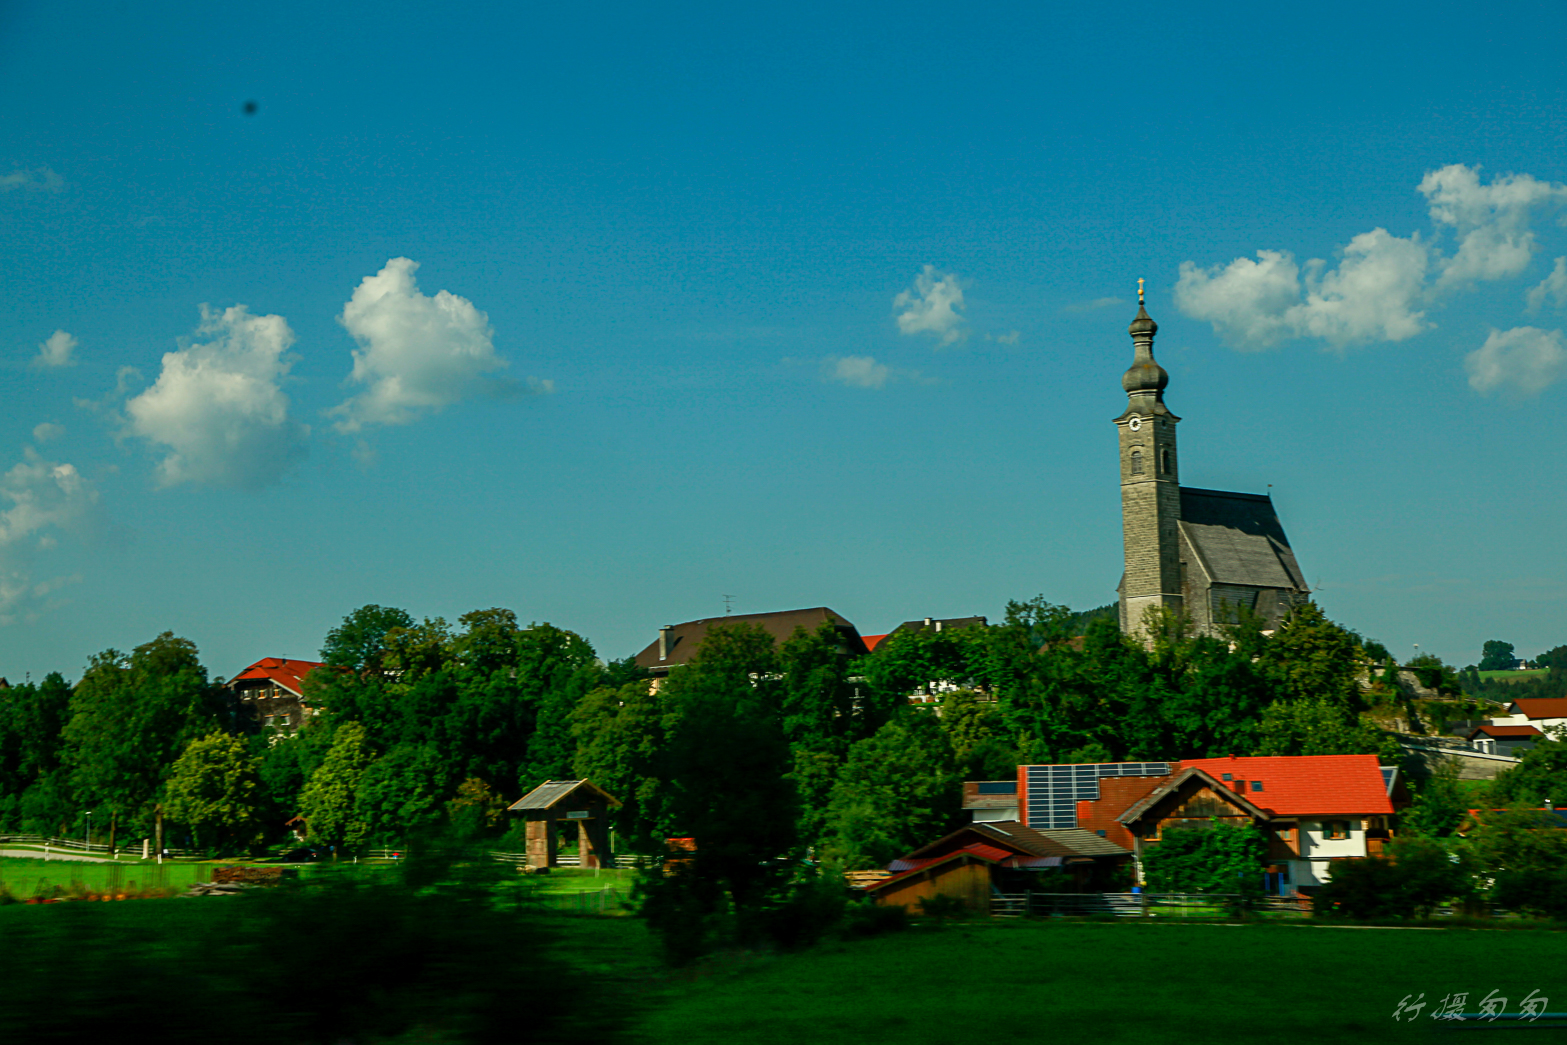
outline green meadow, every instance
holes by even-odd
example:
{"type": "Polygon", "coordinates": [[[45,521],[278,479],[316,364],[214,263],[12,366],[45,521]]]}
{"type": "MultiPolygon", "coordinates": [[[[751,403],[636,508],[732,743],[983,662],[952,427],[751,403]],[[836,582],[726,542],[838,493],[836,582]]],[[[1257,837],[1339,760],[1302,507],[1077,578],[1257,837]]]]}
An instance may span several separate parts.
{"type": "MultiPolygon", "coordinates": [[[[618,1010],[624,1040],[644,1045],[827,1045],[896,1042],[900,1045],[943,1045],[967,1036],[1183,1045],[1194,1040],[1249,1042],[1422,1042],[1447,1039],[1454,1029],[1429,1018],[1436,1004],[1449,995],[1466,992],[1471,1013],[1493,989],[1509,999],[1509,1013],[1533,990],[1551,998],[1547,1011],[1567,1011],[1567,987],[1559,976],[1567,954],[1567,933],[1545,929],[1345,928],[1307,924],[1163,924],[1137,921],[985,920],[916,924],[907,931],[868,939],[830,941],[797,953],[723,952],[682,969],[667,968],[643,922],[632,916],[577,916],[547,913],[534,918],[546,947],[533,975],[563,978],[562,990],[583,1005],[618,1010]],[[1413,1022],[1392,1019],[1402,999],[1424,997],[1425,1006],[1413,1022]]],[[[59,971],[78,1003],[92,1007],[98,980],[119,977],[132,956],[145,977],[148,959],[181,971],[191,960],[178,940],[230,935],[248,920],[246,900],[211,898],[94,905],[0,906],[0,938],[33,939],[56,924],[83,940],[120,941],[114,947],[53,950],[72,966],[59,971]]],[[[378,947],[374,935],[327,933],[311,942],[325,954],[378,947]]],[[[1477,1029],[1466,1023],[1459,1041],[1487,1040],[1522,1029],[1505,1023],[1477,1029]]],[[[1538,1026],[1526,1040],[1557,1040],[1567,1032],[1538,1026]]],[[[591,881],[591,872],[555,877],[555,885],[591,881]]],[[[511,945],[499,938],[482,944],[504,954],[511,945]]],[[[141,1011],[120,998],[125,1016],[141,1011]]]]}
{"type": "MultiPolygon", "coordinates": [[[[1285,925],[1167,924],[1015,921],[958,924],[821,947],[808,952],[736,962],[670,985],[639,1024],[649,1042],[690,1045],[744,1042],[748,1045],[830,1045],[884,1041],[908,1045],[938,1045],[977,1035],[990,1040],[1068,1040],[1184,1045],[1196,1040],[1232,1042],[1422,1042],[1449,1029],[1428,1017],[1437,1001],[1467,991],[1471,1012],[1493,988],[1511,999],[1508,1012],[1533,990],[1555,999],[1547,1011],[1567,1010],[1567,988],[1559,973],[1567,954],[1567,934],[1540,930],[1386,929],[1285,925]],[[1424,993],[1427,1005],[1412,1022],[1391,1018],[1402,999],[1424,993]]],[[[1502,1025],[1477,1031],[1467,1024],[1459,1040],[1487,1039],[1519,1029],[1502,1025]]],[[[1553,1040],[1567,1032],[1539,1027],[1526,1038],[1553,1040]]]]}
{"type": "Polygon", "coordinates": [[[1542,668],[1540,669],[1478,671],[1478,676],[1483,680],[1500,680],[1506,682],[1512,682],[1539,677],[1543,677],[1549,674],[1549,669],[1542,668]]]}

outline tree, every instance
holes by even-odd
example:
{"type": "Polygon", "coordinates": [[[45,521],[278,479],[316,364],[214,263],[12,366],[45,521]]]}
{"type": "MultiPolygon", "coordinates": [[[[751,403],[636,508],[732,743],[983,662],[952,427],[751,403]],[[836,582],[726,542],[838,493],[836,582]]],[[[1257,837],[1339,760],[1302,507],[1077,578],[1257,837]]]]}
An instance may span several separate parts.
{"type": "Polygon", "coordinates": [[[1358,707],[1361,702],[1358,683],[1361,666],[1361,652],[1351,634],[1328,619],[1313,602],[1296,607],[1281,621],[1272,638],[1260,649],[1259,666],[1281,686],[1281,696],[1287,700],[1324,700],[1349,707],[1358,707]]]}
{"type": "Polygon", "coordinates": [[[1567,669],[1567,646],[1560,645],[1550,649],[1536,657],[1534,661],[1535,665],[1540,668],[1567,669]]]}
{"type": "Polygon", "coordinates": [[[364,727],[355,721],[338,726],[325,760],[311,775],[300,797],[300,812],[308,825],[311,838],[327,844],[357,846],[364,842],[370,826],[357,814],[357,794],[361,781],[377,757],[368,745],[364,727]]]}
{"type": "Polygon", "coordinates": [[[165,808],[168,818],[191,825],[200,844],[245,844],[253,840],[257,832],[259,807],[264,795],[259,775],[260,759],[250,754],[243,738],[216,730],[206,737],[193,741],[175,763],[165,789],[165,808]]]}
{"type": "Polygon", "coordinates": [[[1401,816],[1402,826],[1414,834],[1430,838],[1445,838],[1451,836],[1463,822],[1469,805],[1459,784],[1459,763],[1457,759],[1443,758],[1425,781],[1415,785],[1415,801],[1401,816]]]}
{"type": "Polygon", "coordinates": [[[1515,665],[1514,644],[1498,640],[1488,640],[1482,646],[1482,657],[1477,667],[1481,671],[1511,670],[1515,665]]]}
{"type": "Polygon", "coordinates": [[[385,639],[393,630],[410,628],[415,624],[412,618],[405,610],[370,604],[355,610],[346,616],[341,624],[329,631],[319,653],[326,664],[359,672],[375,671],[379,669],[386,650],[385,639]]]}
{"type": "Polygon", "coordinates": [[[676,831],[669,808],[670,791],[666,761],[667,736],[679,714],[664,692],[647,681],[631,681],[616,688],[602,687],[588,694],[570,714],[571,728],[577,745],[572,767],[575,777],[590,779],[621,801],[621,806],[609,813],[615,832],[638,852],[662,855],[662,841],[676,831]]]}
{"type": "Polygon", "coordinates": [[[92,809],[109,813],[112,839],[116,823],[131,818],[134,826],[147,827],[164,778],[189,742],[229,723],[221,694],[210,684],[193,643],[166,632],[126,656],[112,649],[93,657],[70,699],[70,720],[64,728],[65,756],[76,795],[92,809]]]}
{"type": "Polygon", "coordinates": [[[854,745],[832,790],[827,819],[826,855],[846,870],[884,867],[889,861],[951,830],[960,815],[961,781],[951,743],[931,708],[910,705],[872,736],[854,745]]]}
{"type": "Polygon", "coordinates": [[[1151,892],[1246,893],[1260,892],[1266,841],[1253,822],[1231,823],[1215,819],[1204,825],[1167,827],[1158,842],[1144,847],[1142,862],[1147,885],[1151,892]]]}
{"type": "Polygon", "coordinates": [[[1356,712],[1340,703],[1324,699],[1304,699],[1291,702],[1278,701],[1265,709],[1259,729],[1260,740],[1257,751],[1258,755],[1285,755],[1374,754],[1386,759],[1398,759],[1399,751],[1396,740],[1378,728],[1361,722],[1356,712]]]}
{"type": "Polygon", "coordinates": [[[1500,773],[1492,780],[1487,797],[1489,802],[1496,805],[1521,805],[1535,807],[1543,806],[1546,801],[1567,804],[1567,743],[1551,738],[1544,738],[1537,741],[1523,756],[1519,764],[1500,773]]]}
{"type": "Polygon", "coordinates": [[[1423,837],[1404,837],[1391,842],[1387,855],[1335,862],[1330,869],[1330,879],[1315,899],[1316,912],[1340,914],[1357,920],[1427,917],[1436,906],[1451,899],[1466,900],[1474,893],[1472,867],[1459,852],[1434,839],[1423,837]]]}

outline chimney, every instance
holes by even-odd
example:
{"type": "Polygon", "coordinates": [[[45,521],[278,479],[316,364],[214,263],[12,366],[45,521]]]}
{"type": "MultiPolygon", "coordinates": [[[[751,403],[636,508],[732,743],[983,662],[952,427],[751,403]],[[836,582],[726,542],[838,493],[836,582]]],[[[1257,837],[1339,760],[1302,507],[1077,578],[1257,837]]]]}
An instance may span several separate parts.
{"type": "Polygon", "coordinates": [[[659,649],[659,660],[663,661],[667,659],[669,652],[669,641],[673,626],[666,626],[659,628],[658,651],[659,649]]]}
{"type": "Polygon", "coordinates": [[[924,619],[924,626],[928,628],[932,626],[933,620],[929,616],[924,619]]]}
{"type": "Polygon", "coordinates": [[[942,629],[942,624],[943,622],[939,620],[934,622],[934,630],[939,633],[942,629]]]}

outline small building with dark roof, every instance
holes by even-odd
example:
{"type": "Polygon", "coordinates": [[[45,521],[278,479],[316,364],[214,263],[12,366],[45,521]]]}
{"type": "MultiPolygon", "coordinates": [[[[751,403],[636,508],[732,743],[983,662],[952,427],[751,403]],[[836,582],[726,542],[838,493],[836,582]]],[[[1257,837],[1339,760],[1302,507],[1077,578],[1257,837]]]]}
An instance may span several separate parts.
{"type": "Polygon", "coordinates": [[[858,656],[868,651],[854,624],[825,606],[805,609],[762,613],[725,615],[661,627],[657,638],[634,657],[636,665],[649,671],[655,678],[667,676],[671,669],[691,662],[711,628],[745,624],[759,626],[779,644],[789,640],[799,628],[812,634],[825,624],[831,624],[839,637],[843,655],[858,656]]]}
{"type": "Polygon", "coordinates": [[[526,817],[526,863],[531,870],[547,869],[558,865],[558,822],[564,820],[578,825],[579,859],[581,868],[607,866],[612,863],[609,838],[608,811],[621,803],[607,792],[585,779],[545,781],[507,808],[508,813],[526,817]]]}
{"type": "Polygon", "coordinates": [[[1128,873],[1132,852],[1089,831],[1075,829],[1038,831],[1016,821],[969,824],[888,864],[889,876],[865,885],[865,890],[881,904],[910,906],[935,896],[955,896],[974,911],[989,911],[991,896],[1033,890],[1047,892],[1101,891],[1117,886],[1128,873]]]}
{"type": "Polygon", "coordinates": [[[1466,738],[1484,753],[1520,757],[1531,749],[1538,740],[1545,739],[1545,734],[1538,728],[1532,725],[1481,725],[1471,731],[1466,738]]]}

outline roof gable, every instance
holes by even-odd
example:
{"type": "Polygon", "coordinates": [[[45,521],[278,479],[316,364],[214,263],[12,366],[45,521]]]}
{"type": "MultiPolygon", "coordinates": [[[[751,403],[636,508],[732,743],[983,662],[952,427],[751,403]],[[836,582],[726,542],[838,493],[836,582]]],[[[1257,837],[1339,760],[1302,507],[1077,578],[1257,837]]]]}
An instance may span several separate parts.
{"type": "Polygon", "coordinates": [[[1183,760],[1179,766],[1200,768],[1220,780],[1225,772],[1246,783],[1245,799],[1277,816],[1326,815],[1375,815],[1395,812],[1377,757],[1368,755],[1268,756],[1183,760]],[[1253,780],[1263,783],[1260,792],[1251,789],[1253,780]]]}
{"type": "Polygon", "coordinates": [[[825,606],[805,609],[751,614],[735,614],[697,620],[669,626],[665,642],[664,657],[660,658],[660,639],[656,639],[633,658],[639,667],[654,669],[686,664],[693,658],[712,628],[744,623],[758,625],[780,644],[791,638],[798,628],[814,633],[823,623],[833,623],[846,639],[850,656],[866,653],[865,645],[854,625],[845,618],[825,606]]]}
{"type": "Polygon", "coordinates": [[[317,668],[324,666],[322,663],[269,657],[256,662],[231,678],[227,684],[231,689],[239,681],[263,680],[275,682],[297,695],[302,695],[303,679],[317,668]]]}
{"type": "Polygon", "coordinates": [[[579,800],[592,797],[599,797],[616,806],[622,804],[607,792],[585,779],[573,780],[547,781],[535,788],[507,808],[509,812],[548,810],[574,797],[579,800]]]}
{"type": "Polygon", "coordinates": [[[1303,589],[1307,587],[1269,496],[1181,487],[1180,529],[1212,583],[1286,589],[1303,589]]]}
{"type": "Polygon", "coordinates": [[[1188,766],[1175,773],[1166,784],[1154,790],[1116,817],[1117,821],[1129,825],[1158,814],[1161,809],[1173,803],[1184,804],[1191,801],[1199,792],[1208,791],[1223,806],[1231,807],[1236,815],[1248,816],[1262,820],[1269,820],[1269,811],[1254,803],[1220,779],[1198,767],[1188,766]]]}
{"type": "Polygon", "coordinates": [[[1508,710],[1523,715],[1530,719],[1567,718],[1567,698],[1523,698],[1513,701],[1508,710]]]}

